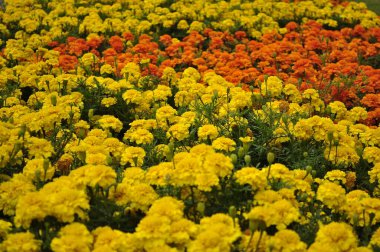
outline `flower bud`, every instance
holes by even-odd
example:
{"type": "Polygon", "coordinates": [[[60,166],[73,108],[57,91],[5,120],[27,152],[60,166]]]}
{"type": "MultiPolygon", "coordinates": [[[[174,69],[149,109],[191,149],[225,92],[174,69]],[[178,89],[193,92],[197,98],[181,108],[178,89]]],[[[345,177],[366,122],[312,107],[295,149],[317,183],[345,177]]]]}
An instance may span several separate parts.
{"type": "Polygon", "coordinates": [[[315,171],[317,170],[312,170],[311,173],[312,177],[315,177],[317,172],[315,171]]]}
{"type": "Polygon", "coordinates": [[[52,94],[50,98],[51,100],[51,104],[54,106],[58,105],[57,104],[57,96],[53,94],[53,96],[52,94]]]}
{"type": "Polygon", "coordinates": [[[238,158],[236,154],[235,155],[234,153],[230,155],[230,157],[232,161],[233,164],[237,164],[237,162],[238,158]]]}
{"type": "Polygon", "coordinates": [[[233,218],[235,218],[237,213],[237,210],[235,206],[230,206],[229,209],[229,215],[233,218]]]}
{"type": "Polygon", "coordinates": [[[306,166],[306,169],[304,170],[308,171],[306,172],[310,174],[312,171],[312,167],[310,165],[306,166]]]}
{"type": "Polygon", "coordinates": [[[267,160],[269,164],[273,164],[273,163],[275,159],[275,154],[272,152],[268,152],[267,155],[267,160]]]}
{"type": "Polygon", "coordinates": [[[238,157],[240,158],[244,156],[245,152],[243,147],[239,147],[238,150],[238,157]]]}
{"type": "Polygon", "coordinates": [[[249,155],[245,155],[244,158],[245,163],[248,167],[251,163],[251,156],[249,155]]]}

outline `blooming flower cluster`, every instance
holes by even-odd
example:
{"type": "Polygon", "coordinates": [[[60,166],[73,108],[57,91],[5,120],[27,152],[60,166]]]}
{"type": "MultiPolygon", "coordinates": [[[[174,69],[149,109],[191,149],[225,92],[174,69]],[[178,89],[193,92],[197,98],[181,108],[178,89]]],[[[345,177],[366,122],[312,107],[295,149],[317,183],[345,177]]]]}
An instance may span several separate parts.
{"type": "Polygon", "coordinates": [[[268,251],[377,251],[380,247],[380,110],[379,81],[380,19],[362,3],[331,0],[315,1],[167,1],[89,0],[71,1],[11,0],[1,9],[0,101],[0,251],[7,251],[268,251]]]}

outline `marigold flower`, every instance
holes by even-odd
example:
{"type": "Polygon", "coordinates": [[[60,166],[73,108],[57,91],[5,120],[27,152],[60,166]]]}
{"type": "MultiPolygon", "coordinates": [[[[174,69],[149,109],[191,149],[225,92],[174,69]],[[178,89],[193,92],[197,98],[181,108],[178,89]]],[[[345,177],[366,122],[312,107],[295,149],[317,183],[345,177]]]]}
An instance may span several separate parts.
{"type": "Polygon", "coordinates": [[[84,224],[80,223],[72,223],[67,225],[61,229],[58,233],[57,237],[54,238],[51,243],[51,247],[52,251],[56,252],[72,250],[70,251],[91,251],[93,241],[93,237],[84,224]]]}
{"type": "Polygon", "coordinates": [[[215,139],[218,135],[218,130],[215,126],[210,124],[206,124],[198,128],[198,138],[201,140],[211,140],[215,139]]]}
{"type": "Polygon", "coordinates": [[[137,166],[141,167],[143,163],[144,159],[144,158],[146,154],[144,149],[140,147],[127,147],[124,151],[121,156],[121,164],[124,165],[128,164],[128,163],[132,166],[137,166]]]}
{"type": "Polygon", "coordinates": [[[99,186],[103,188],[107,188],[116,182],[116,173],[111,167],[104,165],[86,165],[75,169],[70,172],[69,177],[76,181],[77,183],[92,187],[99,186]]]}
{"type": "Polygon", "coordinates": [[[355,235],[351,226],[345,223],[332,222],[332,223],[325,225],[321,226],[317,233],[315,241],[308,250],[313,251],[319,251],[318,249],[322,246],[327,246],[332,248],[336,248],[340,251],[348,251],[356,248],[358,241],[356,235],[355,235]]]}
{"type": "Polygon", "coordinates": [[[318,187],[317,194],[317,199],[321,201],[328,207],[332,209],[337,210],[345,205],[346,201],[345,200],[345,194],[346,194],[345,190],[341,186],[334,183],[333,182],[325,181],[318,187]]]}
{"type": "Polygon", "coordinates": [[[41,250],[42,241],[40,240],[36,240],[33,234],[29,232],[21,232],[19,233],[9,234],[6,238],[0,245],[0,249],[3,251],[10,251],[29,252],[37,252],[41,250]]]}
{"type": "Polygon", "coordinates": [[[235,150],[235,149],[236,144],[232,139],[224,137],[220,137],[216,139],[212,142],[212,147],[217,150],[223,150],[221,151],[231,152],[235,150]]]}

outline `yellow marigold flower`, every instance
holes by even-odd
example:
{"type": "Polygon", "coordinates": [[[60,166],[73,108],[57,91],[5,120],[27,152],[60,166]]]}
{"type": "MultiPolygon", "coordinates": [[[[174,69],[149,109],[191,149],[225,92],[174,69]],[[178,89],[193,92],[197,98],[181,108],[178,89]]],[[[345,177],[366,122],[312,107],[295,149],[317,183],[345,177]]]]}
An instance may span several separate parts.
{"type": "Polygon", "coordinates": [[[281,230],[277,232],[274,236],[269,236],[266,243],[267,249],[268,247],[270,251],[278,251],[297,252],[306,251],[306,249],[307,245],[303,242],[300,239],[299,235],[294,231],[285,229],[286,230],[281,230]]]}
{"type": "Polygon", "coordinates": [[[219,177],[224,177],[230,175],[234,167],[231,158],[224,155],[220,153],[211,153],[207,155],[206,154],[203,164],[204,169],[218,176],[219,177]]]}
{"type": "Polygon", "coordinates": [[[185,30],[189,28],[189,26],[186,20],[180,20],[177,25],[177,28],[181,30],[185,30]]]}
{"type": "Polygon", "coordinates": [[[102,65],[100,69],[100,73],[101,75],[108,74],[112,74],[114,71],[112,66],[108,64],[103,64],[105,65],[102,65]]]}
{"type": "Polygon", "coordinates": [[[171,88],[167,86],[163,85],[158,85],[156,89],[154,90],[153,91],[153,96],[156,102],[157,101],[165,101],[170,97],[172,96],[171,88]]]}
{"type": "Polygon", "coordinates": [[[111,115],[104,115],[96,122],[99,123],[100,127],[106,130],[107,129],[111,129],[115,131],[116,132],[120,132],[123,127],[123,125],[121,121],[117,118],[111,115]]]}
{"type": "Polygon", "coordinates": [[[266,174],[265,174],[258,169],[254,167],[244,167],[236,172],[234,175],[238,183],[242,185],[247,184],[251,186],[253,190],[263,190],[266,186],[267,185],[266,174]]]}
{"type": "Polygon", "coordinates": [[[342,184],[345,184],[346,182],[346,173],[340,170],[334,170],[327,172],[324,178],[325,179],[333,182],[336,181],[342,182],[342,184]]]}
{"type": "Polygon", "coordinates": [[[293,173],[284,165],[280,163],[275,163],[271,165],[270,164],[270,169],[269,166],[262,169],[262,173],[263,172],[267,174],[269,173],[269,177],[272,178],[284,181],[292,181],[293,179],[293,173]]]}
{"type": "Polygon", "coordinates": [[[130,62],[126,64],[121,71],[121,74],[126,77],[126,78],[129,82],[133,83],[137,82],[141,75],[140,68],[141,67],[137,64],[133,62],[130,62]]]}
{"type": "Polygon", "coordinates": [[[346,202],[345,197],[346,194],[345,189],[335,183],[327,181],[325,181],[320,185],[319,186],[317,192],[317,199],[321,201],[328,207],[332,209],[337,210],[345,205],[346,202]]]}
{"type": "Polygon", "coordinates": [[[117,103],[117,99],[113,97],[106,97],[108,98],[103,98],[101,101],[101,105],[107,108],[111,106],[116,104],[117,103]]]}
{"type": "Polygon", "coordinates": [[[300,103],[302,101],[302,97],[300,92],[297,87],[293,84],[287,84],[284,86],[283,93],[287,96],[287,100],[292,102],[295,103],[300,103]]]}
{"type": "Polygon", "coordinates": [[[183,212],[184,206],[183,202],[171,197],[163,197],[155,201],[144,218],[140,222],[136,229],[136,237],[145,250],[150,251],[159,247],[168,250],[170,249],[169,245],[177,247],[183,247],[189,243],[195,236],[197,229],[196,225],[183,217],[183,212]]]}
{"type": "Polygon", "coordinates": [[[130,127],[135,129],[140,128],[144,128],[148,130],[154,129],[157,128],[157,124],[155,119],[137,119],[139,120],[135,120],[128,125],[132,126],[130,127]]]}
{"type": "Polygon", "coordinates": [[[126,236],[128,236],[122,232],[118,230],[114,230],[107,226],[104,227],[99,227],[92,231],[92,235],[94,238],[93,250],[91,250],[95,252],[110,251],[128,251],[127,248],[129,241],[126,236]]]}
{"type": "Polygon", "coordinates": [[[158,198],[158,195],[150,185],[143,183],[132,183],[127,179],[121,183],[117,184],[116,188],[114,190],[110,190],[109,198],[115,201],[117,205],[123,206],[133,211],[140,210],[146,212],[151,204],[158,198]]]}
{"type": "Polygon", "coordinates": [[[216,126],[210,124],[206,124],[198,128],[198,138],[201,140],[214,140],[218,135],[218,130],[216,126]]]}
{"type": "Polygon", "coordinates": [[[380,163],[380,148],[376,147],[366,147],[363,152],[363,160],[364,158],[367,162],[375,164],[380,163]]]}
{"type": "Polygon", "coordinates": [[[18,226],[23,226],[24,228],[28,228],[32,220],[42,220],[47,216],[51,216],[56,217],[59,222],[73,222],[75,217],[77,217],[83,220],[87,218],[86,211],[90,208],[87,196],[83,188],[78,188],[80,185],[77,185],[67,177],[63,176],[47,184],[38,192],[32,192],[27,194],[19,200],[16,210],[15,225],[18,226]],[[33,212],[29,210],[33,208],[33,212]]]}
{"type": "Polygon", "coordinates": [[[125,170],[123,174],[123,183],[128,183],[132,184],[139,183],[144,183],[145,181],[145,172],[142,168],[138,167],[132,167],[125,169],[125,170]]]}
{"type": "Polygon", "coordinates": [[[172,180],[175,184],[179,186],[188,185],[195,185],[196,176],[198,175],[200,171],[199,171],[202,166],[202,164],[201,159],[188,153],[179,153],[174,156],[175,168],[172,180]]]}
{"type": "Polygon", "coordinates": [[[176,73],[174,69],[170,67],[166,67],[163,72],[163,74],[161,78],[161,82],[162,81],[166,84],[170,86],[176,84],[177,78],[176,73]]]}
{"type": "Polygon", "coordinates": [[[107,164],[107,159],[109,156],[103,153],[97,152],[98,151],[93,152],[94,148],[96,150],[97,148],[92,147],[86,152],[85,153],[85,163],[89,165],[103,165],[107,164]]]}
{"type": "Polygon", "coordinates": [[[305,140],[309,139],[312,137],[317,141],[324,141],[328,135],[328,132],[333,131],[334,127],[334,124],[332,120],[328,118],[323,118],[318,116],[314,116],[306,119],[302,119],[297,122],[292,131],[293,131],[294,136],[295,136],[300,139],[305,140]]]}
{"type": "Polygon", "coordinates": [[[195,240],[190,242],[188,249],[189,252],[202,251],[230,251],[234,242],[241,237],[241,232],[238,226],[235,226],[232,218],[225,214],[220,213],[212,215],[211,217],[205,217],[200,221],[199,232],[195,240]]]}
{"type": "Polygon", "coordinates": [[[179,80],[177,85],[179,89],[179,91],[185,91],[189,92],[190,96],[192,96],[191,92],[190,91],[191,87],[197,84],[197,81],[196,83],[195,79],[188,77],[184,77],[179,80]]]}
{"type": "Polygon", "coordinates": [[[119,159],[122,153],[125,148],[125,144],[118,140],[117,138],[110,137],[104,140],[102,145],[105,149],[105,150],[113,155],[113,157],[115,157],[119,159]]]}
{"type": "Polygon", "coordinates": [[[22,233],[17,233],[9,234],[6,238],[0,245],[0,249],[1,251],[10,252],[16,251],[21,252],[37,252],[41,251],[41,249],[42,241],[38,240],[36,240],[33,234],[29,232],[20,232],[22,233]]]}
{"type": "Polygon", "coordinates": [[[48,200],[48,208],[50,208],[51,215],[55,217],[62,222],[73,222],[76,215],[81,219],[86,219],[87,217],[86,211],[90,208],[88,198],[85,192],[80,190],[76,190],[66,188],[62,188],[61,191],[53,194],[47,194],[46,197],[48,200]]]}
{"type": "Polygon", "coordinates": [[[126,91],[125,91],[122,96],[123,100],[128,104],[132,103],[137,105],[141,103],[143,99],[141,92],[138,91],[134,89],[130,89],[126,91]]]}
{"type": "Polygon", "coordinates": [[[347,112],[347,110],[344,104],[345,103],[343,103],[339,101],[335,101],[328,104],[327,109],[329,109],[330,113],[336,115],[336,119],[343,119],[345,116],[347,112]]]}
{"type": "Polygon", "coordinates": [[[380,183],[380,163],[376,163],[368,173],[370,177],[370,183],[374,183],[376,182],[380,183]]]}
{"type": "Polygon", "coordinates": [[[273,135],[275,139],[274,138],[273,144],[276,145],[281,145],[279,144],[284,143],[290,141],[289,133],[287,132],[285,128],[280,126],[273,131],[273,135]]]}
{"type": "Polygon", "coordinates": [[[182,74],[182,78],[191,78],[195,80],[195,81],[199,81],[201,77],[200,73],[196,69],[192,67],[189,67],[185,69],[182,74]]]}
{"type": "Polygon", "coordinates": [[[253,142],[254,138],[251,136],[248,136],[244,137],[239,137],[239,140],[244,144],[248,144],[253,142]]]}
{"type": "Polygon", "coordinates": [[[312,102],[313,101],[318,100],[319,98],[319,94],[317,90],[315,89],[306,89],[302,94],[302,98],[312,102]]]}
{"type": "Polygon", "coordinates": [[[186,111],[188,112],[183,113],[180,118],[179,121],[179,123],[183,123],[193,125],[194,122],[197,116],[195,112],[191,111],[186,111]]]}
{"type": "Polygon", "coordinates": [[[188,28],[188,32],[192,31],[196,31],[201,32],[204,28],[204,23],[197,21],[193,21],[190,25],[189,30],[188,28]]]}
{"type": "Polygon", "coordinates": [[[20,100],[16,97],[7,97],[5,101],[5,106],[11,107],[15,105],[19,105],[20,104],[20,100]]]}
{"type": "Polygon", "coordinates": [[[169,128],[166,134],[166,137],[172,140],[182,141],[183,140],[189,137],[189,130],[190,124],[178,123],[169,127],[169,128]]]}
{"type": "Polygon", "coordinates": [[[11,229],[12,227],[12,223],[2,220],[0,220],[0,238],[4,239],[8,233],[11,229]]]}
{"type": "Polygon", "coordinates": [[[23,169],[23,174],[30,179],[34,181],[38,180],[42,181],[51,180],[54,175],[55,171],[54,167],[52,167],[48,159],[47,159],[37,158],[39,159],[35,159],[29,160],[23,169]]]}
{"type": "Polygon", "coordinates": [[[98,57],[92,53],[86,53],[82,56],[81,61],[81,62],[85,67],[92,66],[99,61],[98,57]]]}
{"type": "Polygon", "coordinates": [[[94,187],[98,185],[103,188],[107,188],[116,182],[116,173],[113,168],[105,165],[86,165],[75,169],[70,172],[69,177],[76,181],[78,183],[87,186],[94,187]]]}
{"type": "Polygon", "coordinates": [[[269,76],[268,79],[263,82],[260,87],[260,91],[263,96],[276,97],[277,97],[281,94],[283,86],[282,80],[275,76],[269,76]]]}
{"type": "Polygon", "coordinates": [[[92,248],[93,237],[84,224],[74,222],[62,228],[58,233],[57,237],[54,238],[51,243],[51,247],[52,251],[57,252],[73,251],[77,251],[90,252],[92,248]]]}
{"type": "Polygon", "coordinates": [[[152,133],[148,130],[143,128],[139,128],[135,129],[136,128],[131,128],[124,134],[123,141],[128,140],[137,144],[149,144],[153,142],[154,137],[152,133]]]}
{"type": "Polygon", "coordinates": [[[273,203],[282,199],[284,199],[283,198],[279,192],[279,191],[270,190],[266,189],[268,190],[262,190],[257,192],[254,197],[254,203],[256,203],[260,205],[264,205],[268,203],[273,203]]]}
{"type": "Polygon", "coordinates": [[[122,154],[121,159],[121,164],[124,165],[128,164],[128,163],[132,166],[137,166],[141,167],[142,165],[146,154],[144,149],[140,147],[127,147],[122,154]]]}
{"type": "Polygon", "coordinates": [[[162,186],[170,184],[171,182],[172,176],[173,178],[174,167],[172,162],[161,162],[161,163],[155,166],[150,167],[147,171],[146,173],[146,177],[147,183],[151,184],[152,185],[157,185],[162,186]]]}
{"type": "Polygon", "coordinates": [[[224,137],[220,137],[216,139],[212,142],[212,147],[217,150],[223,150],[221,151],[231,152],[235,150],[235,149],[236,144],[232,139],[224,137]]]}
{"type": "Polygon", "coordinates": [[[16,215],[14,219],[15,226],[18,227],[22,226],[22,227],[26,228],[30,227],[32,221],[34,220],[43,221],[45,217],[49,214],[46,205],[44,201],[44,197],[41,193],[37,192],[30,192],[19,199],[16,208],[16,215]]]}
{"type": "Polygon", "coordinates": [[[8,181],[0,183],[0,208],[4,214],[10,216],[14,215],[17,203],[20,197],[21,197],[29,192],[35,191],[36,189],[31,180],[22,174],[16,174],[8,181]]]}
{"type": "Polygon", "coordinates": [[[326,249],[330,248],[329,252],[330,251],[350,251],[356,248],[358,243],[357,237],[356,237],[351,226],[345,223],[332,222],[332,223],[325,225],[321,226],[319,229],[314,243],[310,246],[309,251],[322,251],[318,249],[324,248],[326,249]]]}
{"type": "Polygon", "coordinates": [[[366,221],[368,222],[369,218],[370,218],[368,213],[363,214],[364,208],[362,204],[361,203],[362,200],[366,198],[370,198],[370,196],[365,192],[361,190],[354,190],[348,193],[347,192],[346,199],[347,203],[344,207],[344,210],[348,217],[352,225],[364,226],[366,221]]]}
{"type": "Polygon", "coordinates": [[[168,105],[161,107],[156,111],[156,119],[160,121],[164,121],[168,120],[171,121],[177,113],[177,111],[175,109],[168,105]]]}
{"type": "Polygon", "coordinates": [[[179,91],[175,94],[174,99],[175,105],[178,107],[185,107],[189,105],[192,100],[192,95],[187,91],[179,91]]]}
{"type": "Polygon", "coordinates": [[[359,135],[360,139],[360,141],[364,144],[368,146],[371,146],[380,145],[380,127],[379,127],[372,129],[373,128],[368,128],[365,132],[359,135]]]}
{"type": "Polygon", "coordinates": [[[54,148],[48,140],[35,137],[31,137],[27,139],[27,143],[25,145],[28,150],[28,157],[31,158],[33,157],[38,158],[47,158],[51,157],[54,152],[54,148]]]}
{"type": "MultiPolygon", "coordinates": [[[[374,223],[378,223],[380,220],[380,199],[378,198],[365,198],[361,200],[361,204],[363,207],[365,211],[365,213],[370,215],[373,214],[374,216],[374,223]]],[[[368,217],[367,220],[369,220],[368,217]]]]}
{"type": "Polygon", "coordinates": [[[356,122],[361,120],[365,120],[368,116],[368,114],[365,108],[361,107],[355,107],[346,113],[346,119],[351,121],[352,122],[356,122]]]}
{"type": "Polygon", "coordinates": [[[333,146],[329,146],[325,149],[324,154],[325,159],[330,161],[334,163],[335,164],[341,165],[345,167],[347,167],[350,165],[358,163],[360,158],[354,148],[348,146],[344,146],[338,145],[336,148],[333,144],[333,146]]]}
{"type": "Polygon", "coordinates": [[[272,225],[276,225],[277,229],[281,230],[286,228],[286,227],[293,222],[298,222],[300,217],[299,210],[291,204],[288,200],[283,199],[276,201],[273,203],[264,204],[263,206],[259,206],[253,207],[249,213],[245,214],[245,218],[256,221],[264,221],[267,227],[272,225]]]}
{"type": "Polygon", "coordinates": [[[232,98],[229,103],[231,109],[234,110],[241,110],[250,107],[252,104],[251,93],[241,90],[243,91],[236,93],[232,95],[232,98]]]}

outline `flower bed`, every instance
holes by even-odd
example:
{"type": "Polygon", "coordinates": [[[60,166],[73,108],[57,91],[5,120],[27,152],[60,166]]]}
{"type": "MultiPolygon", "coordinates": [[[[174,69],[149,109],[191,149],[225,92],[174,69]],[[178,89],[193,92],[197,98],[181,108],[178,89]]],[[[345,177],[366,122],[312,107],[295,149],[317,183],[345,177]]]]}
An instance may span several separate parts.
{"type": "Polygon", "coordinates": [[[226,2],[184,1],[73,1],[5,1],[0,28],[2,43],[0,59],[0,143],[0,251],[329,251],[372,251],[380,248],[380,201],[379,197],[380,161],[380,94],[380,19],[362,3],[335,1],[233,1],[226,2]]]}

